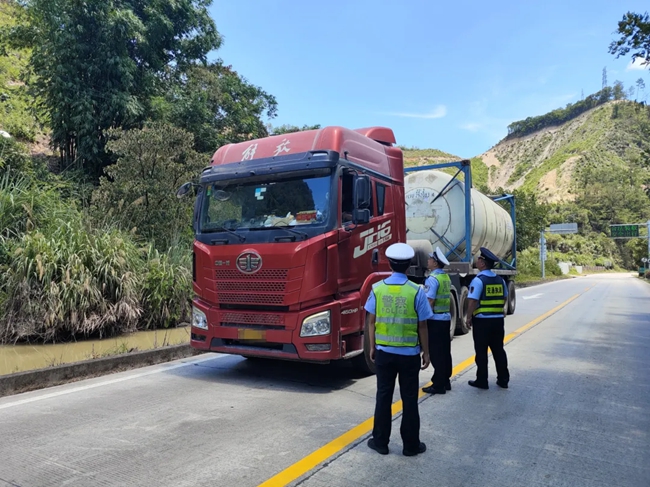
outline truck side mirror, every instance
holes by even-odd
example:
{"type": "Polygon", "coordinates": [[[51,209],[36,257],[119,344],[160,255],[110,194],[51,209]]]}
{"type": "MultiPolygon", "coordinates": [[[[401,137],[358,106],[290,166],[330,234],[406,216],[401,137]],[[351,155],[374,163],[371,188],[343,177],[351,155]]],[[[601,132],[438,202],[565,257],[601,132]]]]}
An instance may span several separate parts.
{"type": "Polygon", "coordinates": [[[176,195],[179,199],[185,196],[189,192],[192,187],[192,182],[188,182],[184,184],[177,190],[176,195]]]}
{"type": "Polygon", "coordinates": [[[353,218],[352,220],[354,224],[365,224],[369,223],[370,219],[370,210],[368,209],[354,209],[353,214],[353,218]]]}
{"type": "Polygon", "coordinates": [[[355,209],[360,210],[369,210],[371,203],[371,185],[369,177],[364,175],[360,175],[355,177],[354,186],[354,192],[353,196],[355,205],[355,209]]]}

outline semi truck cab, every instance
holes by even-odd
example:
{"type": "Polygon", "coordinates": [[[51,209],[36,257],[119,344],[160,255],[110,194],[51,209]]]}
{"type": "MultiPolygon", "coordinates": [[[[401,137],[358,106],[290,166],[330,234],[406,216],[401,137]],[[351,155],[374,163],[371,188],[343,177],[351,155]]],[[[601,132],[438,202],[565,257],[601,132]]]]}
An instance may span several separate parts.
{"type": "Polygon", "coordinates": [[[352,359],[363,371],[372,372],[373,366],[364,352],[364,305],[373,283],[391,274],[384,250],[392,243],[406,240],[403,157],[391,129],[380,127],[351,130],[340,127],[327,127],[322,129],[279,135],[221,147],[201,174],[198,183],[186,183],[178,191],[179,198],[195,189],[193,268],[194,297],[191,330],[191,346],[199,350],[262,357],[326,363],[333,360],[352,359]]]}

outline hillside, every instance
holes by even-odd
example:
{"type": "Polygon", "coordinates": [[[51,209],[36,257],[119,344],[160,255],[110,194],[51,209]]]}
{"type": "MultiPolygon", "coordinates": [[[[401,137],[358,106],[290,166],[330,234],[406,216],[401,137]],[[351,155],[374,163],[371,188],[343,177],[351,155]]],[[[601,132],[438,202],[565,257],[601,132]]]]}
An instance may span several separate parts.
{"type": "MultiPolygon", "coordinates": [[[[403,151],[404,155],[404,167],[424,166],[435,164],[462,160],[461,157],[447,153],[437,149],[423,149],[400,147],[403,151]]],[[[482,191],[487,192],[487,188],[488,168],[480,158],[471,159],[473,183],[475,187],[482,191]]],[[[453,175],[458,171],[453,168],[442,169],[447,173],[453,175]]],[[[463,180],[462,174],[458,177],[463,180]]]]}
{"type": "Polygon", "coordinates": [[[585,170],[592,168],[607,168],[619,172],[636,171],[642,169],[641,158],[646,139],[645,132],[650,121],[647,109],[639,104],[628,101],[613,101],[590,110],[561,125],[545,128],[532,134],[517,138],[505,139],[479,157],[489,169],[488,185],[491,190],[502,187],[508,190],[522,188],[537,193],[541,200],[549,203],[574,201],[583,188],[585,170]]]}

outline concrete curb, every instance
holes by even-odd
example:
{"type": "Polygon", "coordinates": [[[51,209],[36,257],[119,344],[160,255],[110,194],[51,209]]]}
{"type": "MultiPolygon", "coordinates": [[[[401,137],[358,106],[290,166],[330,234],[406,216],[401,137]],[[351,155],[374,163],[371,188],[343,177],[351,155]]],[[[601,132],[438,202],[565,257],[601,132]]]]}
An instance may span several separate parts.
{"type": "Polygon", "coordinates": [[[30,371],[21,372],[0,376],[0,397],[58,385],[79,380],[165,362],[200,354],[188,344],[182,344],[167,347],[101,358],[30,371]]]}

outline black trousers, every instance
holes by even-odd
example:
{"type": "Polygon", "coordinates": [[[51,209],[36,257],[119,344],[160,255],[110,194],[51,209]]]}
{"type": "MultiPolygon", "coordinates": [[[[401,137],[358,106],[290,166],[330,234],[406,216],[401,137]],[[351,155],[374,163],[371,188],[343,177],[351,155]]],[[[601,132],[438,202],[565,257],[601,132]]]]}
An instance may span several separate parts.
{"type": "Polygon", "coordinates": [[[472,329],[475,352],[475,362],[477,366],[477,374],[476,379],[479,384],[484,385],[488,385],[488,346],[492,353],[496,368],[498,381],[507,384],[510,378],[508,368],[507,357],[504,347],[504,318],[474,318],[473,320],[472,329]]]}
{"type": "Polygon", "coordinates": [[[377,350],[375,356],[377,383],[377,390],[374,420],[373,437],[379,447],[387,446],[390,440],[392,420],[391,408],[396,378],[399,378],[400,393],[403,404],[403,413],[401,421],[400,431],[404,449],[412,451],[418,451],[420,442],[419,440],[420,420],[418,408],[419,375],[421,360],[419,355],[406,356],[389,353],[381,350],[377,350]]]}
{"type": "Polygon", "coordinates": [[[450,384],[450,380],[452,373],[452,364],[451,347],[450,326],[451,324],[449,320],[427,320],[429,350],[431,363],[434,369],[434,373],[432,377],[432,384],[435,390],[445,391],[445,387],[450,384]]]}

